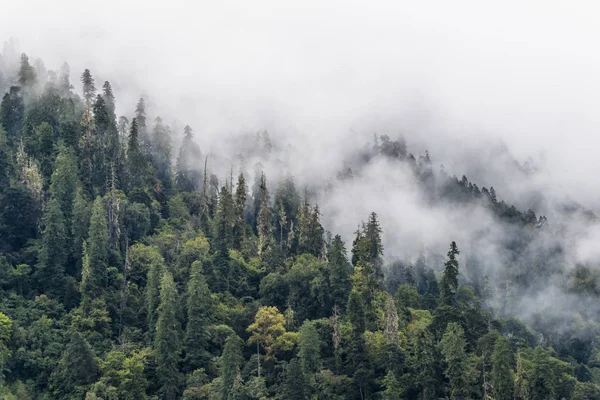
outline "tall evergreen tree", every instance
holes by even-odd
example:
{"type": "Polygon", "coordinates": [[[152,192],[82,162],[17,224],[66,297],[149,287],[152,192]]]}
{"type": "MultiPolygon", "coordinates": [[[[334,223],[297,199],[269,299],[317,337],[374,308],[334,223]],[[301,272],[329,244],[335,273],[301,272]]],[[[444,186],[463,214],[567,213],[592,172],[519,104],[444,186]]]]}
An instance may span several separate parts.
{"type": "Polygon", "coordinates": [[[204,367],[209,359],[209,355],[207,351],[208,343],[207,327],[210,321],[210,316],[211,294],[202,271],[202,265],[199,261],[195,261],[192,265],[192,269],[189,281],[187,287],[187,319],[185,343],[186,357],[186,364],[189,370],[192,371],[204,367]]]}
{"type": "Polygon", "coordinates": [[[10,88],[9,92],[4,95],[0,104],[0,124],[4,127],[10,144],[14,146],[14,143],[20,131],[24,115],[24,108],[25,110],[23,99],[21,93],[21,88],[17,86],[14,86],[10,88]]]}
{"type": "Polygon", "coordinates": [[[444,263],[445,267],[442,278],[440,282],[440,295],[443,304],[452,305],[454,301],[454,297],[458,289],[458,281],[459,265],[456,256],[460,253],[455,242],[453,241],[447,254],[448,260],[444,263]]]}
{"type": "Polygon", "coordinates": [[[336,235],[333,240],[332,244],[327,256],[329,268],[329,280],[330,292],[333,304],[344,310],[348,298],[347,294],[350,292],[351,286],[350,276],[352,271],[351,266],[347,258],[347,252],[340,235],[336,235]]]}
{"type": "Polygon", "coordinates": [[[320,338],[313,322],[309,321],[305,321],[299,331],[298,356],[300,360],[301,369],[306,378],[315,373],[319,370],[321,360],[320,357],[320,338]]]}
{"type": "Polygon", "coordinates": [[[492,362],[492,386],[495,400],[510,400],[514,398],[514,390],[515,384],[513,374],[512,361],[512,352],[510,348],[508,340],[504,336],[499,336],[496,341],[491,358],[492,362]]]}
{"type": "Polygon", "coordinates": [[[176,166],[176,181],[179,191],[193,191],[199,189],[200,179],[198,164],[202,157],[200,150],[193,140],[193,131],[187,124],[184,129],[184,137],[180,148],[176,166]]]}
{"type": "Polygon", "coordinates": [[[73,204],[77,191],[78,180],[77,159],[74,150],[70,147],[66,147],[62,146],[56,159],[54,171],[51,178],[50,192],[53,198],[59,202],[60,208],[65,217],[65,223],[69,230],[71,220],[73,204]]]}
{"type": "Polygon", "coordinates": [[[261,255],[267,251],[273,243],[271,216],[271,211],[269,205],[270,197],[266,182],[266,178],[264,174],[261,175],[259,190],[260,206],[257,218],[258,246],[258,254],[261,255]]]}
{"type": "Polygon", "coordinates": [[[136,106],[135,115],[139,131],[139,143],[141,151],[147,159],[150,159],[152,155],[152,142],[148,131],[146,119],[146,107],[144,98],[142,96],[139,100],[136,106]]]}
{"type": "Polygon", "coordinates": [[[471,393],[470,384],[470,377],[472,374],[470,363],[466,349],[467,342],[465,338],[463,329],[457,323],[449,323],[439,344],[440,351],[443,356],[445,361],[445,368],[444,373],[449,382],[449,391],[451,399],[469,399],[471,393]]]}
{"type": "Polygon", "coordinates": [[[94,382],[100,375],[100,368],[94,356],[90,346],[79,332],[75,332],[71,335],[71,339],[52,377],[52,382],[56,398],[69,398],[71,393],[78,387],[88,385],[94,382]]]}
{"type": "Polygon", "coordinates": [[[180,376],[179,367],[181,351],[179,323],[177,319],[177,308],[178,296],[176,287],[172,275],[168,272],[164,272],[161,279],[160,292],[160,304],[158,310],[158,317],[154,341],[154,345],[156,352],[156,367],[158,379],[161,387],[159,391],[165,400],[174,400],[178,398],[180,390],[180,376]]]}
{"type": "Polygon", "coordinates": [[[76,272],[80,270],[83,252],[83,245],[87,239],[89,228],[91,213],[90,207],[81,190],[77,190],[73,203],[72,212],[72,218],[70,226],[70,230],[72,237],[72,253],[74,261],[74,264],[71,270],[69,271],[72,275],[76,275],[76,272]]]}
{"type": "Polygon", "coordinates": [[[85,69],[81,77],[81,81],[83,85],[83,97],[88,108],[91,104],[92,99],[94,99],[96,95],[96,89],[93,78],[89,69],[85,69]]]}
{"type": "Polygon", "coordinates": [[[98,298],[104,291],[107,285],[108,247],[109,247],[108,238],[108,231],[106,209],[102,198],[98,196],[93,204],[87,243],[87,255],[89,259],[90,272],[91,274],[85,291],[82,295],[91,299],[98,298]]]}
{"type": "Polygon", "coordinates": [[[130,132],[128,140],[127,153],[127,174],[130,190],[135,188],[140,189],[145,189],[149,181],[149,176],[150,174],[148,162],[142,151],[137,120],[135,117],[131,122],[130,132]]]}
{"type": "Polygon", "coordinates": [[[21,54],[19,73],[18,71],[18,80],[20,85],[23,89],[25,94],[27,95],[31,94],[33,87],[36,83],[36,73],[34,67],[30,64],[28,56],[24,53],[21,54]]]}
{"type": "Polygon", "coordinates": [[[157,174],[157,178],[161,181],[164,187],[168,190],[170,190],[172,186],[172,177],[171,154],[172,146],[171,141],[170,128],[164,125],[161,118],[157,117],[154,125],[152,138],[153,148],[152,156],[153,164],[157,174]]]}
{"type": "Polygon", "coordinates": [[[235,217],[233,235],[234,246],[237,250],[241,248],[241,244],[245,236],[245,209],[247,197],[247,191],[246,182],[243,173],[239,173],[234,199],[234,209],[235,217]]]}
{"type": "Polygon", "coordinates": [[[553,373],[553,368],[548,353],[538,345],[533,352],[533,368],[530,383],[529,391],[531,400],[543,400],[557,399],[557,380],[553,373]]]}
{"type": "Polygon", "coordinates": [[[38,266],[37,277],[44,292],[57,296],[64,294],[65,271],[69,254],[68,251],[69,247],[67,231],[65,224],[65,218],[61,210],[59,201],[53,197],[46,206],[44,221],[45,228],[42,237],[42,244],[39,251],[39,262],[38,266]]]}
{"type": "Polygon", "coordinates": [[[240,367],[244,359],[242,353],[243,342],[234,332],[227,337],[223,350],[220,362],[221,366],[220,371],[221,380],[220,397],[221,400],[230,400],[230,394],[235,393],[236,389],[240,386],[241,382],[240,367]]]}

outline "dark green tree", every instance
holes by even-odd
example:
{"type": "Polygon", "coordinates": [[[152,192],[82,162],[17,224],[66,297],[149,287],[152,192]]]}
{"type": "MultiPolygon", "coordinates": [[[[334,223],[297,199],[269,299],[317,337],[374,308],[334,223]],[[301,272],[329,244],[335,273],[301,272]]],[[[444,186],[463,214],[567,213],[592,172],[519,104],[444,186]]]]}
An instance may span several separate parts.
{"type": "Polygon", "coordinates": [[[232,333],[226,339],[222,355],[220,361],[220,368],[221,386],[220,391],[222,400],[230,400],[230,394],[234,393],[241,383],[240,367],[244,359],[242,354],[243,342],[236,334],[232,333]]]}
{"type": "Polygon", "coordinates": [[[491,374],[494,399],[499,400],[510,400],[514,398],[514,392],[513,355],[508,341],[504,336],[499,336],[496,341],[491,358],[492,364],[492,374],[491,374]]]}
{"type": "Polygon", "coordinates": [[[234,212],[235,216],[233,232],[234,247],[237,249],[241,249],[241,244],[245,237],[245,211],[247,196],[247,191],[246,182],[243,173],[239,173],[234,199],[234,212]]]}
{"type": "Polygon", "coordinates": [[[338,306],[342,310],[344,309],[348,298],[347,294],[351,291],[351,285],[350,276],[352,272],[352,268],[347,258],[347,252],[340,235],[336,235],[333,240],[327,255],[328,263],[329,281],[330,293],[333,304],[338,306]]]}
{"type": "Polygon", "coordinates": [[[81,77],[81,81],[83,85],[83,97],[88,108],[91,104],[92,99],[94,99],[96,95],[96,89],[93,78],[89,69],[85,69],[81,77]]]}
{"type": "Polygon", "coordinates": [[[205,367],[210,357],[207,351],[209,338],[207,334],[207,327],[210,321],[211,294],[202,271],[202,265],[200,261],[195,261],[192,265],[192,269],[186,292],[187,298],[187,320],[185,342],[186,346],[185,348],[186,356],[185,361],[189,371],[193,371],[202,367],[205,367]]]}
{"type": "Polygon", "coordinates": [[[77,191],[78,179],[77,159],[74,150],[70,147],[61,146],[60,151],[56,159],[54,171],[51,178],[50,192],[52,197],[58,201],[61,210],[65,217],[65,223],[69,230],[72,217],[73,205],[77,191]]]}
{"type": "Polygon", "coordinates": [[[552,400],[557,399],[557,381],[549,354],[545,350],[538,346],[535,349],[533,353],[533,367],[529,390],[531,400],[552,400]]]}
{"type": "Polygon", "coordinates": [[[30,64],[28,56],[22,52],[20,60],[20,66],[18,74],[18,80],[20,85],[28,96],[31,92],[37,80],[36,73],[34,67],[30,64]]]}
{"type": "Polygon", "coordinates": [[[106,208],[102,198],[98,196],[93,204],[90,222],[87,244],[87,254],[89,265],[89,276],[86,276],[86,271],[83,272],[82,283],[82,296],[91,299],[99,298],[107,286],[108,248],[109,248],[108,237],[108,232],[106,208]]]}
{"type": "Polygon", "coordinates": [[[442,303],[446,305],[453,305],[455,296],[458,289],[458,281],[459,265],[456,256],[460,254],[455,241],[453,241],[447,254],[448,258],[444,265],[445,266],[442,278],[440,282],[440,295],[442,303]]]}
{"type": "Polygon", "coordinates": [[[314,323],[310,321],[305,321],[301,327],[299,332],[298,355],[302,371],[305,377],[309,377],[318,371],[320,367],[321,358],[320,355],[320,338],[314,323]]]}
{"type": "Polygon", "coordinates": [[[199,161],[202,159],[202,155],[198,146],[193,140],[193,131],[187,124],[184,129],[184,135],[177,160],[176,165],[176,180],[177,186],[180,191],[193,191],[198,189],[200,185],[200,174],[198,166],[199,161]]]}
{"type": "Polygon", "coordinates": [[[69,244],[67,230],[65,226],[65,218],[61,210],[59,201],[53,198],[47,203],[43,219],[45,227],[42,237],[42,241],[38,256],[39,260],[36,276],[43,291],[54,296],[59,296],[64,294],[65,275],[66,265],[69,254],[69,244]]]}
{"type": "Polygon", "coordinates": [[[56,398],[66,399],[71,398],[70,394],[78,387],[88,385],[96,381],[100,375],[100,368],[92,352],[92,349],[79,332],[75,332],[71,335],[71,339],[65,350],[55,371],[52,376],[52,385],[56,398]]]}
{"type": "Polygon", "coordinates": [[[444,358],[445,365],[444,374],[450,383],[448,389],[451,399],[469,399],[471,394],[470,378],[473,374],[466,348],[467,343],[465,338],[463,329],[457,323],[449,323],[439,344],[440,351],[444,358]]]}
{"type": "Polygon", "coordinates": [[[152,135],[152,141],[153,145],[152,158],[153,164],[156,171],[157,177],[162,183],[166,190],[171,190],[173,182],[171,159],[172,145],[170,129],[169,127],[164,125],[160,117],[156,117],[152,135]]]}
{"type": "Polygon", "coordinates": [[[179,321],[177,319],[177,311],[178,293],[172,275],[168,272],[164,272],[161,279],[160,292],[160,302],[158,310],[158,319],[156,325],[156,331],[154,341],[154,346],[156,353],[156,369],[160,388],[159,392],[164,400],[175,400],[179,397],[181,379],[179,370],[179,366],[181,359],[181,351],[179,321]]]}

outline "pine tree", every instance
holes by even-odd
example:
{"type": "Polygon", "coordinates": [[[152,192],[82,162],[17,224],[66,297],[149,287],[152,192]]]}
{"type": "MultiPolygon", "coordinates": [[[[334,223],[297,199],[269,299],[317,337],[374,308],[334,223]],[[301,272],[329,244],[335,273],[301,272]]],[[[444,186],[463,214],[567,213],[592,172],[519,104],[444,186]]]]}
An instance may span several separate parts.
{"type": "Polygon", "coordinates": [[[492,385],[495,400],[513,400],[515,383],[514,382],[512,363],[513,363],[512,354],[508,341],[505,337],[501,336],[497,338],[491,358],[492,362],[492,385]]]}
{"type": "Polygon", "coordinates": [[[91,275],[88,289],[82,295],[92,299],[98,298],[104,291],[107,286],[108,246],[109,248],[108,237],[108,231],[106,209],[102,198],[98,196],[93,204],[87,243],[87,254],[89,258],[90,270],[91,275]]]}
{"type": "Polygon", "coordinates": [[[414,378],[414,383],[420,391],[420,398],[425,399],[434,398],[435,394],[436,374],[436,366],[439,362],[435,356],[436,352],[433,335],[427,327],[422,324],[418,324],[410,333],[410,344],[408,360],[408,364],[414,378]]]}
{"type": "Polygon", "coordinates": [[[116,118],[115,111],[116,106],[115,97],[110,84],[108,81],[105,81],[103,85],[103,93],[102,97],[104,101],[109,112],[110,118],[114,122],[116,118]]]}
{"type": "Polygon", "coordinates": [[[92,99],[94,99],[96,95],[96,89],[93,78],[91,74],[89,69],[85,69],[81,77],[81,81],[83,85],[83,96],[88,108],[90,106],[92,99]]]}
{"type": "Polygon", "coordinates": [[[221,380],[220,399],[225,400],[230,399],[230,393],[233,393],[239,386],[241,384],[240,367],[244,359],[242,353],[243,342],[236,334],[232,333],[226,340],[220,362],[221,366],[220,371],[221,380]]]}
{"type": "Polygon", "coordinates": [[[333,240],[332,244],[327,256],[329,268],[329,284],[331,297],[334,305],[343,310],[345,306],[348,298],[347,294],[351,291],[351,284],[350,277],[352,270],[350,263],[348,262],[346,249],[340,235],[336,235],[333,240]]]}
{"type": "MultiPolygon", "coordinates": [[[[176,166],[176,180],[177,186],[180,191],[193,191],[199,189],[200,179],[200,175],[196,166],[198,162],[202,157],[200,150],[193,140],[193,131],[187,124],[184,129],[184,137],[180,148],[176,166]]],[[[203,189],[206,190],[206,182],[203,189]]]]}
{"type": "Polygon", "coordinates": [[[298,356],[300,360],[301,369],[305,377],[307,378],[318,371],[320,366],[320,338],[313,322],[309,321],[305,321],[299,331],[298,356]]]}
{"type": "Polygon", "coordinates": [[[447,255],[448,259],[445,264],[445,267],[442,278],[440,282],[440,294],[443,305],[452,305],[454,302],[454,297],[458,289],[458,281],[459,265],[456,256],[460,254],[455,241],[454,240],[451,244],[447,255]]]}
{"type": "Polygon", "coordinates": [[[152,153],[152,143],[148,131],[146,120],[146,107],[144,98],[142,96],[139,100],[136,106],[135,115],[135,119],[137,123],[139,131],[139,141],[140,149],[142,153],[147,159],[151,159],[152,153]]]}
{"type": "Polygon", "coordinates": [[[147,322],[149,337],[151,339],[153,338],[156,330],[156,322],[158,318],[158,308],[160,300],[160,290],[161,278],[164,272],[164,260],[156,248],[151,248],[150,254],[147,261],[148,269],[146,281],[145,296],[145,303],[147,322]]]}
{"type": "Polygon", "coordinates": [[[137,119],[134,118],[131,123],[130,132],[128,140],[127,153],[127,162],[128,178],[130,190],[135,188],[140,189],[144,189],[148,183],[150,174],[149,167],[147,160],[141,149],[140,136],[140,132],[139,134],[137,119]]]}
{"type": "Polygon", "coordinates": [[[202,271],[202,266],[200,261],[195,261],[192,265],[192,269],[189,281],[187,287],[187,307],[186,344],[186,364],[189,371],[193,371],[206,365],[209,358],[209,354],[206,350],[208,346],[207,326],[210,321],[209,308],[210,310],[210,298],[211,294],[202,271]]]}
{"type": "Polygon", "coordinates": [[[77,159],[74,150],[70,147],[66,147],[62,146],[56,159],[54,171],[51,178],[50,192],[53,198],[57,200],[65,217],[65,224],[70,229],[73,205],[77,191],[78,180],[77,159]]]}
{"type": "Polygon", "coordinates": [[[270,247],[273,243],[271,216],[271,211],[269,207],[270,197],[266,182],[266,178],[264,174],[261,175],[259,190],[260,206],[257,221],[258,243],[258,252],[259,256],[264,254],[270,247]]]}
{"type": "Polygon", "coordinates": [[[4,95],[0,104],[0,124],[4,127],[10,144],[14,146],[14,144],[21,129],[25,108],[21,92],[21,88],[17,86],[14,86],[9,89],[9,92],[4,95]]]}
{"type": "Polygon", "coordinates": [[[20,86],[23,88],[25,94],[27,95],[31,94],[33,87],[36,83],[36,74],[35,69],[31,65],[29,61],[29,57],[24,53],[21,54],[19,73],[18,71],[18,78],[20,86]]]}
{"type": "Polygon", "coordinates": [[[538,346],[535,349],[533,353],[533,369],[529,388],[531,400],[543,400],[556,399],[557,385],[557,380],[553,373],[553,369],[551,364],[550,357],[545,350],[538,346]]]}
{"type": "Polygon", "coordinates": [[[83,251],[83,245],[88,237],[91,212],[88,202],[83,195],[80,189],[76,193],[72,209],[72,218],[70,226],[70,230],[72,237],[72,252],[75,263],[74,264],[74,269],[69,272],[73,275],[80,270],[83,251]]]}
{"type": "Polygon", "coordinates": [[[440,353],[444,356],[445,364],[444,373],[449,382],[449,390],[451,399],[466,399],[470,398],[469,376],[471,375],[469,360],[466,350],[466,341],[463,330],[457,323],[449,323],[439,344],[440,353]]]}
{"type": "Polygon", "coordinates": [[[241,248],[241,244],[245,236],[245,217],[244,219],[247,194],[247,189],[245,179],[243,173],[239,174],[235,193],[234,202],[235,221],[234,225],[233,234],[234,248],[239,249],[241,248]]]}
{"type": "Polygon", "coordinates": [[[172,186],[172,176],[171,155],[172,147],[170,131],[169,127],[164,125],[161,118],[157,117],[154,125],[152,138],[153,148],[152,156],[153,164],[157,174],[157,178],[161,181],[164,187],[168,190],[170,190],[172,186]]]}
{"type": "Polygon", "coordinates": [[[284,378],[281,386],[281,399],[298,400],[305,400],[309,398],[307,395],[307,383],[298,359],[294,357],[288,364],[285,370],[284,378]]]}
{"type": "Polygon", "coordinates": [[[42,237],[42,243],[39,253],[39,261],[37,274],[37,278],[45,293],[51,294],[56,296],[64,294],[65,270],[69,254],[68,237],[65,225],[65,218],[61,210],[59,201],[53,197],[46,206],[44,221],[45,228],[42,237]]]}
{"type": "Polygon", "coordinates": [[[400,384],[392,371],[388,371],[383,381],[385,389],[382,394],[382,400],[402,400],[403,398],[402,394],[403,390],[400,384]]]}
{"type": "Polygon", "coordinates": [[[383,246],[381,236],[382,230],[378,221],[378,217],[376,213],[372,212],[369,217],[369,218],[364,235],[365,238],[368,243],[370,261],[375,264],[379,265],[381,262],[380,258],[382,257],[383,253],[383,246]]]}
{"type": "Polygon", "coordinates": [[[158,319],[156,325],[156,332],[154,340],[154,347],[156,352],[157,374],[160,385],[161,386],[159,391],[165,400],[174,400],[178,398],[180,389],[180,378],[179,367],[181,350],[180,339],[179,323],[177,319],[177,290],[172,275],[168,272],[164,272],[161,279],[160,292],[160,304],[158,310],[158,319]]]}
{"type": "Polygon", "coordinates": [[[71,339],[52,377],[52,385],[55,390],[55,395],[63,398],[62,394],[67,394],[73,391],[76,387],[88,385],[94,382],[100,375],[100,368],[92,352],[92,349],[79,332],[75,332],[71,335],[71,339]]]}

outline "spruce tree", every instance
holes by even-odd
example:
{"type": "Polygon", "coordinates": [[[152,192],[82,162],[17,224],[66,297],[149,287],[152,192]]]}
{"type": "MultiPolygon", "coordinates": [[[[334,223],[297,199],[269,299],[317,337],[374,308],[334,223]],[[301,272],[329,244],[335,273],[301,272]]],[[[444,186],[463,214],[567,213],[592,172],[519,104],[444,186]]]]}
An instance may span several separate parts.
{"type": "Polygon", "coordinates": [[[158,318],[158,308],[160,301],[160,289],[161,279],[165,270],[163,258],[156,248],[151,248],[150,255],[146,261],[148,270],[147,271],[145,294],[146,319],[149,337],[151,339],[153,338],[156,330],[156,322],[158,318]]]}
{"type": "Polygon", "coordinates": [[[347,252],[340,235],[336,235],[333,240],[331,247],[327,255],[329,270],[329,290],[334,305],[344,310],[351,287],[351,282],[350,277],[352,270],[352,268],[347,258],[347,252]]]}
{"type": "Polygon", "coordinates": [[[452,305],[454,302],[454,297],[458,289],[458,281],[459,265],[456,257],[459,253],[456,243],[453,241],[447,254],[448,260],[444,263],[445,267],[442,278],[440,282],[440,294],[442,303],[446,305],[452,305]]]}
{"type": "Polygon", "coordinates": [[[77,191],[78,180],[77,159],[74,150],[70,147],[61,146],[60,151],[56,159],[54,171],[51,178],[50,192],[52,197],[57,200],[65,217],[65,224],[70,229],[73,205],[77,191]]]}
{"type": "Polygon", "coordinates": [[[88,385],[94,382],[100,375],[100,368],[95,358],[89,345],[79,332],[74,332],[57,367],[54,372],[52,378],[52,386],[54,387],[57,398],[68,398],[65,395],[70,393],[80,386],[88,385]]]}
{"type": "Polygon", "coordinates": [[[180,390],[180,383],[181,379],[179,369],[181,349],[179,323],[177,319],[177,308],[178,296],[176,287],[171,274],[168,271],[163,273],[161,280],[160,291],[160,302],[158,310],[158,319],[156,325],[156,331],[154,341],[154,347],[156,352],[157,374],[160,387],[159,391],[165,400],[174,400],[178,398],[180,390]]]}
{"type": "Polygon", "coordinates": [[[210,322],[210,316],[211,294],[202,271],[202,265],[200,261],[195,261],[192,265],[192,269],[186,292],[187,298],[187,319],[185,343],[186,345],[186,366],[190,372],[205,366],[210,357],[207,351],[208,343],[207,327],[210,322]]]}
{"type": "Polygon", "coordinates": [[[158,178],[166,189],[170,190],[172,186],[172,177],[171,154],[172,147],[170,131],[169,127],[164,125],[161,118],[157,117],[155,120],[152,137],[153,148],[152,155],[153,164],[158,178]]]}
{"type": "Polygon", "coordinates": [[[247,195],[247,191],[246,182],[243,173],[239,173],[234,200],[234,210],[235,218],[233,232],[233,236],[234,248],[239,249],[241,248],[241,244],[245,236],[245,210],[247,195]]]}
{"type": "Polygon", "coordinates": [[[266,178],[264,174],[261,174],[259,193],[260,205],[257,218],[258,246],[258,252],[259,256],[264,254],[270,247],[273,243],[271,216],[271,211],[269,205],[270,197],[266,182],[266,178]]]}
{"type": "Polygon", "coordinates": [[[301,369],[305,377],[311,376],[319,370],[321,360],[320,357],[320,340],[319,335],[312,321],[305,321],[299,331],[298,355],[300,362],[301,369]]]}
{"type": "Polygon", "coordinates": [[[102,198],[98,196],[93,204],[90,222],[87,244],[87,256],[89,257],[90,273],[91,273],[88,290],[81,295],[94,299],[99,297],[107,286],[108,248],[109,248],[108,237],[107,215],[105,205],[102,198]]]}
{"type": "Polygon", "coordinates": [[[142,151],[140,139],[140,133],[138,127],[138,123],[136,118],[134,118],[131,123],[127,149],[127,175],[130,191],[133,189],[145,189],[150,179],[150,172],[148,162],[142,151]]]}
{"type": "Polygon", "coordinates": [[[538,346],[535,349],[533,353],[533,368],[530,380],[530,384],[529,391],[531,400],[556,399],[557,387],[557,382],[550,359],[550,357],[545,350],[538,346]]]}
{"type": "Polygon", "coordinates": [[[88,108],[91,104],[92,99],[94,99],[96,95],[96,89],[93,78],[89,69],[85,69],[81,77],[81,81],[83,85],[83,97],[88,108]]]}
{"type": "Polygon", "coordinates": [[[470,398],[470,376],[472,375],[470,361],[466,349],[467,342],[464,335],[464,331],[457,323],[449,323],[439,344],[440,351],[444,358],[445,364],[444,374],[449,382],[449,388],[450,398],[454,400],[465,399],[470,398]]]}
{"type": "Polygon", "coordinates": [[[74,268],[69,271],[72,275],[76,275],[76,272],[80,270],[83,251],[83,245],[87,239],[89,228],[91,213],[90,207],[81,190],[77,190],[73,203],[72,212],[72,218],[70,226],[70,230],[72,239],[72,251],[74,262],[74,268]]]}
{"type": "Polygon", "coordinates": [[[220,391],[220,400],[226,400],[230,399],[230,394],[234,393],[241,383],[240,368],[244,359],[242,354],[243,342],[234,332],[227,337],[220,361],[221,368],[220,369],[221,384],[220,391]]]}
{"type": "MultiPolygon", "coordinates": [[[[187,124],[184,129],[184,135],[177,160],[176,167],[176,180],[177,186],[180,191],[193,191],[199,189],[200,179],[200,174],[197,166],[202,157],[200,150],[193,140],[193,131],[187,124]]],[[[203,188],[205,191],[207,188],[203,188]]]]}
{"type": "Polygon", "coordinates": [[[18,71],[18,80],[20,85],[23,89],[25,94],[29,95],[31,92],[36,82],[36,74],[35,69],[31,65],[29,61],[29,57],[24,53],[21,54],[19,73],[18,71]]]}
{"type": "Polygon", "coordinates": [[[492,372],[491,376],[492,380],[492,386],[495,400],[511,400],[514,396],[514,389],[515,385],[514,380],[514,375],[512,365],[513,361],[512,352],[510,348],[508,340],[504,336],[499,336],[496,341],[491,358],[492,364],[492,372]]]}
{"type": "Polygon", "coordinates": [[[61,210],[59,201],[53,197],[46,206],[44,221],[45,228],[42,237],[42,243],[39,252],[39,261],[37,274],[37,278],[44,292],[53,295],[58,296],[64,294],[65,272],[67,262],[69,254],[69,244],[67,230],[65,226],[65,218],[61,210]]]}
{"type": "Polygon", "coordinates": [[[139,100],[136,106],[135,115],[139,131],[139,141],[140,149],[142,153],[147,159],[151,159],[152,153],[152,144],[150,136],[148,132],[147,124],[146,119],[146,107],[144,98],[142,96],[139,100]]]}

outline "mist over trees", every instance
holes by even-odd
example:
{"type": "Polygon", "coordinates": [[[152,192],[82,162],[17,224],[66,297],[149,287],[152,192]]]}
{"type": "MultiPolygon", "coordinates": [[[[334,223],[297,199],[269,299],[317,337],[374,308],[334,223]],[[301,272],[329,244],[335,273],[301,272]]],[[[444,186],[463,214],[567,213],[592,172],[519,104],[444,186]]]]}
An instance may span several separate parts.
{"type": "Polygon", "coordinates": [[[547,217],[506,203],[493,187],[449,175],[427,151],[414,156],[404,136],[376,135],[372,141],[348,154],[341,169],[302,185],[280,159],[283,145],[266,131],[240,137],[234,153],[214,155],[211,148],[199,148],[194,138],[202,133],[202,127],[171,127],[142,98],[122,117],[110,82],[98,83],[89,68],[74,76],[66,64],[56,73],[22,55],[14,76],[1,75],[0,120],[0,391],[6,399],[522,399],[598,399],[600,394],[598,274],[593,264],[572,266],[566,233],[558,234],[547,217]],[[436,235],[445,237],[439,249],[393,239],[400,228],[384,215],[409,213],[399,204],[391,209],[369,210],[357,220],[348,220],[348,214],[326,215],[342,192],[345,205],[361,202],[360,184],[374,167],[390,186],[389,176],[406,176],[424,213],[444,212],[465,220],[471,213],[483,222],[458,237],[441,224],[436,235]],[[544,302],[551,296],[566,300],[565,308],[548,311],[544,302]],[[330,226],[354,226],[353,233],[330,231],[330,226]]]}

